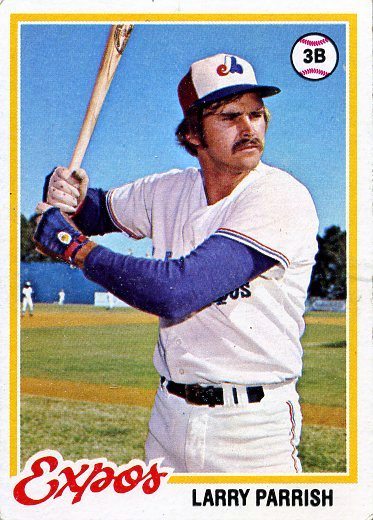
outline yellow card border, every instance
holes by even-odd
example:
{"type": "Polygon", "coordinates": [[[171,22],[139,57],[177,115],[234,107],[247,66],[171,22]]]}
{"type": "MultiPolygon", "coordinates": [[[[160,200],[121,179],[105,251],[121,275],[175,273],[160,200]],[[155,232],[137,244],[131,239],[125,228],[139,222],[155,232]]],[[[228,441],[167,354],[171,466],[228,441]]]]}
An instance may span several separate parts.
{"type": "Polygon", "coordinates": [[[19,27],[21,23],[66,22],[111,23],[124,21],[144,23],[193,22],[256,22],[260,23],[281,22],[337,22],[346,24],[349,82],[347,111],[346,116],[349,122],[347,138],[349,144],[348,209],[348,333],[347,366],[349,397],[347,411],[348,440],[347,447],[349,472],[345,473],[314,473],[289,476],[273,475],[269,476],[251,475],[173,475],[168,482],[175,484],[251,483],[358,483],[357,440],[357,195],[357,15],[352,13],[304,14],[235,14],[157,13],[87,14],[19,13],[10,15],[10,159],[10,295],[10,371],[9,375],[10,387],[9,393],[10,475],[16,475],[19,467],[19,357],[18,353],[19,331],[18,301],[19,257],[19,167],[18,158],[19,136],[19,100],[18,96],[19,74],[19,27]]]}

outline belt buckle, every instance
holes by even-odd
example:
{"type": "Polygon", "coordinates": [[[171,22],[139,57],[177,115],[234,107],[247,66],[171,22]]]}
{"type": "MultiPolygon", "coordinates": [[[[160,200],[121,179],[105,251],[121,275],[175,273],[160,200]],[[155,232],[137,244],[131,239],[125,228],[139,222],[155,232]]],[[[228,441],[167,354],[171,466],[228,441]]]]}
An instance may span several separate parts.
{"type": "Polygon", "coordinates": [[[198,405],[203,404],[200,402],[202,398],[202,389],[200,385],[198,384],[189,384],[185,385],[185,401],[190,404],[198,405]]]}
{"type": "Polygon", "coordinates": [[[206,394],[205,393],[206,399],[206,404],[210,405],[208,406],[211,407],[215,407],[215,406],[217,403],[217,397],[215,393],[215,387],[213,386],[209,386],[205,388],[206,394]]]}
{"type": "Polygon", "coordinates": [[[198,384],[185,385],[185,399],[189,404],[200,405],[207,405],[211,407],[215,407],[215,400],[214,387],[212,386],[203,387],[198,384]]]}

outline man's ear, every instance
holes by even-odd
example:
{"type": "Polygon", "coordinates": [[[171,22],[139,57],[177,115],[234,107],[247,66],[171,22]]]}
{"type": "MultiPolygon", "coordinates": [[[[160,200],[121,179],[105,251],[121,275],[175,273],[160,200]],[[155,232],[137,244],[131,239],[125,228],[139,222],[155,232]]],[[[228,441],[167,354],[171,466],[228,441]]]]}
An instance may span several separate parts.
{"type": "Polygon", "coordinates": [[[194,145],[195,146],[199,146],[201,145],[201,141],[199,137],[196,134],[192,133],[188,133],[187,135],[186,133],[186,138],[190,144],[194,145]]]}

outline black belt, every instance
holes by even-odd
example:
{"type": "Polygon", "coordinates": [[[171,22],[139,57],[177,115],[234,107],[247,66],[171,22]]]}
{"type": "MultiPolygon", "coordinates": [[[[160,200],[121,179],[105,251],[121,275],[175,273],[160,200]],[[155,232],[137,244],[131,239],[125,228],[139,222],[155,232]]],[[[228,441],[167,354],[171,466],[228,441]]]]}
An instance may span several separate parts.
{"type": "MultiPolygon", "coordinates": [[[[190,404],[201,405],[207,405],[211,407],[224,404],[223,389],[222,387],[212,386],[202,386],[198,384],[184,384],[176,383],[172,381],[168,381],[166,385],[168,392],[184,399],[190,404]]],[[[246,387],[247,398],[249,403],[253,403],[260,402],[264,396],[263,386],[257,386],[255,387],[246,387]]],[[[233,385],[232,387],[233,401],[238,404],[237,390],[233,385]]],[[[161,377],[161,385],[167,380],[163,377],[161,377]]]]}

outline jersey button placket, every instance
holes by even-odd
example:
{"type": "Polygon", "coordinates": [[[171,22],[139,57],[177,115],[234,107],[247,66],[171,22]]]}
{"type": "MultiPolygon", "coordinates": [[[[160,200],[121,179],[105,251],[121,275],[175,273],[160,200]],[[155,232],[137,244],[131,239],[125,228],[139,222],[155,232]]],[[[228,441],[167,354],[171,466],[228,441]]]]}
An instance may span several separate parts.
{"type": "MultiPolygon", "coordinates": [[[[181,346],[183,342],[182,342],[181,338],[177,338],[175,341],[175,342],[177,346],[181,346]]],[[[180,375],[183,375],[185,372],[183,368],[179,368],[179,370],[178,370],[180,375]]]]}

